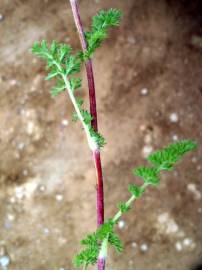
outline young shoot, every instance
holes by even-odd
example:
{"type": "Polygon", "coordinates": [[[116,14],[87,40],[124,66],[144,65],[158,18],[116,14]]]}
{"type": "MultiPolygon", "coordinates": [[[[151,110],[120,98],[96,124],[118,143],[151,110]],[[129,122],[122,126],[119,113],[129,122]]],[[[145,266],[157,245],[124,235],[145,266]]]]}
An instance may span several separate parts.
{"type": "Polygon", "coordinates": [[[183,140],[170,145],[163,149],[150,154],[147,159],[151,165],[146,167],[144,166],[138,167],[133,170],[134,175],[141,178],[144,183],[140,186],[133,183],[127,187],[131,197],[125,202],[118,203],[118,211],[113,217],[104,222],[104,197],[102,175],[102,170],[100,158],[100,149],[106,144],[106,140],[97,130],[97,124],[92,124],[95,119],[97,123],[96,114],[96,106],[94,82],[91,59],[97,49],[107,37],[110,28],[118,26],[122,15],[121,11],[116,9],[103,10],[93,17],[90,31],[83,31],[78,5],[76,0],[70,0],[73,13],[82,44],[83,51],[78,51],[74,54],[71,47],[72,46],[54,41],[49,46],[46,40],[39,42],[35,42],[31,50],[31,52],[42,59],[46,61],[46,69],[49,72],[45,79],[47,80],[56,79],[55,85],[50,91],[52,96],[54,97],[63,92],[67,92],[74,108],[72,119],[75,121],[80,121],[82,127],[86,135],[89,147],[93,153],[97,177],[97,199],[98,227],[96,231],[86,236],[81,242],[83,249],[74,257],[74,264],[77,268],[82,267],[86,270],[88,266],[98,264],[98,270],[104,270],[109,245],[113,246],[118,253],[122,252],[123,245],[119,237],[115,232],[115,228],[122,215],[127,212],[131,211],[133,202],[141,197],[149,186],[158,186],[160,181],[160,173],[163,171],[171,171],[176,163],[188,152],[196,148],[196,143],[190,140],[183,140]],[[95,112],[95,114],[91,113],[83,107],[84,100],[77,96],[77,90],[83,85],[79,75],[81,68],[85,62],[87,75],[89,81],[89,96],[91,105],[90,110],[95,112]]]}

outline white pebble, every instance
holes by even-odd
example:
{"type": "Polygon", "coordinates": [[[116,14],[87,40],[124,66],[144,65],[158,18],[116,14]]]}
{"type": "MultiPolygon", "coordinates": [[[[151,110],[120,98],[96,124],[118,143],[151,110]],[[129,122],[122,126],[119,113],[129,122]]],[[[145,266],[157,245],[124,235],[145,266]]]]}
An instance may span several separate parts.
{"type": "Polygon", "coordinates": [[[55,197],[57,201],[62,201],[63,199],[63,195],[61,194],[56,194],[56,196],[55,197]]]}
{"type": "Polygon", "coordinates": [[[145,243],[141,245],[140,248],[141,251],[144,252],[148,251],[148,245],[145,243]]]}
{"type": "Polygon", "coordinates": [[[178,114],[176,113],[171,113],[169,117],[170,121],[173,123],[177,123],[179,119],[178,114]]]}
{"type": "Polygon", "coordinates": [[[118,223],[118,227],[121,229],[123,229],[125,226],[125,222],[122,220],[121,219],[118,223]]]}
{"type": "Polygon", "coordinates": [[[178,135],[176,134],[175,133],[172,137],[173,141],[177,141],[178,139],[178,135]]]}
{"type": "Polygon", "coordinates": [[[17,147],[19,150],[23,150],[25,147],[25,143],[24,142],[20,142],[17,146],[17,147]]]}
{"type": "Polygon", "coordinates": [[[27,123],[26,132],[27,130],[27,134],[32,135],[34,131],[34,122],[30,121],[27,123]]]}
{"type": "Polygon", "coordinates": [[[24,191],[22,187],[16,187],[15,190],[15,195],[18,199],[22,199],[23,198],[25,194],[24,195],[24,191]]]}
{"type": "Polygon", "coordinates": [[[151,155],[152,150],[153,152],[153,147],[150,145],[145,145],[142,150],[143,157],[146,158],[147,158],[150,153],[151,155]]]}
{"type": "Polygon", "coordinates": [[[7,217],[9,221],[14,221],[15,219],[15,215],[9,213],[8,212],[7,217]]]}
{"type": "Polygon", "coordinates": [[[11,79],[9,82],[11,86],[14,86],[18,84],[18,81],[15,79],[11,79]]]}
{"type": "Polygon", "coordinates": [[[28,170],[26,169],[25,168],[22,172],[23,175],[26,176],[28,175],[28,170]]]}
{"type": "Polygon", "coordinates": [[[136,42],[135,38],[131,36],[129,36],[127,40],[128,40],[128,43],[133,44],[137,43],[136,42]]]}
{"type": "Polygon", "coordinates": [[[183,241],[183,245],[186,246],[190,246],[192,243],[193,242],[191,238],[185,238],[183,241]]]}
{"type": "Polygon", "coordinates": [[[192,194],[193,192],[194,198],[194,199],[199,200],[200,200],[202,196],[200,191],[198,190],[197,189],[195,184],[193,183],[191,183],[187,185],[187,190],[191,192],[192,194]]]}
{"type": "Polygon", "coordinates": [[[10,258],[7,256],[2,256],[0,259],[0,265],[3,269],[7,269],[6,268],[10,263],[10,258]]]}
{"type": "Polygon", "coordinates": [[[1,13],[0,16],[0,21],[3,21],[4,17],[1,13]]]}
{"type": "Polygon", "coordinates": [[[177,251],[182,251],[183,247],[182,249],[182,244],[178,241],[177,243],[176,241],[175,247],[177,251]]]}
{"type": "Polygon", "coordinates": [[[63,119],[62,122],[63,127],[64,126],[68,126],[69,122],[67,119],[63,119]]]}
{"type": "Polygon", "coordinates": [[[39,189],[40,192],[44,192],[46,189],[47,188],[43,185],[39,185],[38,189],[39,189]]]}
{"type": "Polygon", "coordinates": [[[140,93],[142,94],[140,95],[146,96],[148,93],[148,89],[147,88],[143,88],[144,89],[141,89],[140,93]]]}
{"type": "Polygon", "coordinates": [[[131,244],[133,248],[137,248],[137,243],[136,242],[132,242],[132,244],[131,244]]]}
{"type": "Polygon", "coordinates": [[[44,228],[43,231],[45,235],[48,235],[50,232],[51,231],[47,228],[44,228]]]}

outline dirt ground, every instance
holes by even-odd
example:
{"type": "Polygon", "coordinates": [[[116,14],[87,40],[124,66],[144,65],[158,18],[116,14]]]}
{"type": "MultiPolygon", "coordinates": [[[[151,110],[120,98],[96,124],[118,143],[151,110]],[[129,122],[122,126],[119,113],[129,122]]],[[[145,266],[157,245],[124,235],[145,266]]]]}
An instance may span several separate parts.
{"type": "MultiPolygon", "coordinates": [[[[202,140],[202,27],[202,5],[200,1],[144,0],[79,0],[83,22],[88,28],[91,16],[99,9],[114,7],[122,9],[125,14],[120,28],[112,31],[110,37],[96,54],[93,62],[95,71],[100,130],[107,140],[107,144],[102,153],[105,187],[106,217],[110,217],[116,212],[116,204],[128,198],[127,185],[135,180],[131,173],[133,167],[144,164],[146,155],[152,151],[178,139],[188,138],[195,139],[199,145],[198,150],[186,156],[173,173],[163,174],[160,188],[150,189],[141,200],[137,202],[134,209],[119,222],[117,231],[125,245],[125,251],[119,256],[111,251],[108,262],[107,270],[163,270],[195,270],[202,262],[202,168],[200,151],[202,140]]],[[[95,174],[91,154],[80,126],[71,121],[72,106],[64,94],[54,99],[50,98],[49,90],[53,83],[44,81],[45,72],[43,63],[28,52],[34,41],[43,39],[60,41],[69,43],[77,50],[80,46],[68,1],[34,0],[0,0],[0,179],[0,269],[17,270],[69,270],[74,269],[71,262],[73,254],[80,249],[79,241],[86,233],[95,230],[95,174]]],[[[81,94],[86,101],[88,97],[85,74],[82,70],[84,84],[81,94]]]]}

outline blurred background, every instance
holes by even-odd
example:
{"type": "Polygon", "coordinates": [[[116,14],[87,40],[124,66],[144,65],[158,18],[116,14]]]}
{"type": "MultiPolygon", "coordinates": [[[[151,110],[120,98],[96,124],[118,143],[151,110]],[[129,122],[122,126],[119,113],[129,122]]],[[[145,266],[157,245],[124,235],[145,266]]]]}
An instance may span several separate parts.
{"type": "MultiPolygon", "coordinates": [[[[125,245],[124,253],[118,256],[111,250],[107,270],[123,270],[127,269],[146,270],[194,270],[199,269],[202,261],[202,168],[200,151],[202,138],[202,70],[202,1],[142,0],[79,0],[81,14],[87,30],[90,24],[90,19],[98,10],[112,7],[122,9],[124,15],[120,28],[111,31],[110,37],[97,52],[93,61],[96,84],[100,131],[108,141],[102,153],[105,187],[106,217],[111,217],[116,212],[116,203],[128,199],[127,185],[136,181],[130,172],[134,166],[146,164],[145,158],[149,153],[174,141],[187,138],[196,140],[199,145],[198,150],[187,155],[173,172],[163,174],[160,188],[151,188],[135,205],[134,209],[119,222],[117,231],[125,245]]],[[[96,222],[95,203],[95,173],[91,155],[79,123],[75,124],[71,121],[72,106],[64,93],[52,100],[49,91],[54,82],[44,81],[45,72],[44,63],[28,52],[34,41],[45,39],[69,43],[77,50],[80,46],[68,0],[0,0],[0,168],[0,269],[19,270],[69,270],[74,269],[71,262],[73,254],[80,249],[79,241],[86,233],[94,230],[96,222]]],[[[83,69],[81,76],[84,81],[80,95],[87,101],[86,75],[83,69]]]]}

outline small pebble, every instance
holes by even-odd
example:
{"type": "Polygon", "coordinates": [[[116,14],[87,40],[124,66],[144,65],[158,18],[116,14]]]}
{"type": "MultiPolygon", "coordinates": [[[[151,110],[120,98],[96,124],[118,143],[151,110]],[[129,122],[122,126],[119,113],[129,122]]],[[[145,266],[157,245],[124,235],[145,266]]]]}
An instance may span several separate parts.
{"type": "Polygon", "coordinates": [[[136,242],[132,242],[132,244],[131,244],[133,248],[137,248],[137,243],[136,242]]]}
{"type": "Polygon", "coordinates": [[[2,22],[3,21],[5,17],[4,18],[3,14],[0,14],[0,22],[2,22]]]}
{"type": "Polygon", "coordinates": [[[125,226],[125,222],[122,220],[121,219],[118,223],[118,227],[121,229],[123,229],[125,226]]]}
{"type": "Polygon", "coordinates": [[[11,79],[9,82],[10,85],[12,86],[16,86],[18,83],[19,82],[15,79],[11,79]]]}
{"type": "Polygon", "coordinates": [[[26,169],[25,168],[22,172],[23,176],[27,176],[28,174],[28,170],[26,169]]]}
{"type": "Polygon", "coordinates": [[[43,231],[45,235],[49,235],[50,231],[48,228],[44,228],[43,231]]]}
{"type": "Polygon", "coordinates": [[[4,269],[8,268],[7,267],[10,263],[10,258],[7,256],[2,256],[0,259],[0,266],[4,269]]]}
{"type": "Polygon", "coordinates": [[[190,246],[193,242],[191,238],[185,238],[183,241],[183,245],[186,246],[190,246]]]}
{"type": "Polygon", "coordinates": [[[46,189],[47,188],[43,185],[39,185],[38,189],[40,192],[44,192],[46,189]]]}
{"type": "Polygon", "coordinates": [[[182,251],[182,244],[178,241],[177,243],[176,241],[175,247],[177,251],[182,251]]]}
{"type": "Polygon", "coordinates": [[[153,152],[153,147],[150,145],[145,145],[142,150],[143,157],[146,158],[147,158],[150,153],[151,155],[152,150],[153,152]]]}
{"type": "Polygon", "coordinates": [[[55,197],[57,201],[62,201],[63,199],[63,195],[61,194],[56,194],[56,196],[55,197]]]}
{"type": "Polygon", "coordinates": [[[23,150],[25,147],[25,143],[24,142],[20,142],[17,146],[17,147],[19,150],[23,150]]]}
{"type": "Polygon", "coordinates": [[[63,127],[64,126],[68,126],[69,122],[67,119],[63,119],[62,122],[63,127]]]}
{"type": "Polygon", "coordinates": [[[140,92],[142,96],[146,96],[148,93],[148,89],[147,88],[143,88],[143,90],[142,88],[140,92]]]}
{"type": "Polygon", "coordinates": [[[141,245],[140,248],[141,251],[144,252],[148,251],[148,245],[145,243],[141,245]]]}
{"type": "Polygon", "coordinates": [[[172,137],[173,141],[177,141],[178,139],[178,135],[176,134],[175,133],[172,137]]]}
{"type": "Polygon", "coordinates": [[[202,213],[202,208],[198,208],[197,212],[198,210],[198,213],[202,213]]]}
{"type": "Polygon", "coordinates": [[[128,43],[133,44],[137,43],[136,42],[135,38],[131,36],[129,36],[127,40],[128,40],[128,43]]]}
{"type": "Polygon", "coordinates": [[[177,123],[179,119],[178,114],[176,113],[171,113],[169,117],[170,121],[173,123],[177,123]]]}

